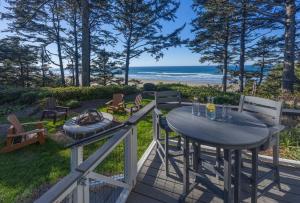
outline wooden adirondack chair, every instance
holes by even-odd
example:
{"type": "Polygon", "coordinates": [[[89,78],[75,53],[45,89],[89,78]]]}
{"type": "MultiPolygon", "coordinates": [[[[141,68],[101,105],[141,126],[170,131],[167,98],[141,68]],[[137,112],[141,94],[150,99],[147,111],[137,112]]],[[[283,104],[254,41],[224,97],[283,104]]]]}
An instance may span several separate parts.
{"type": "Polygon", "coordinates": [[[139,111],[141,109],[142,105],[142,95],[140,94],[138,94],[135,99],[134,106],[132,106],[129,108],[125,108],[126,111],[131,115],[135,112],[139,111]]]}
{"type": "Polygon", "coordinates": [[[123,112],[125,111],[124,94],[114,94],[113,96],[113,100],[110,100],[110,101],[106,103],[107,107],[107,112],[123,112]]]}
{"type": "Polygon", "coordinates": [[[9,127],[8,132],[6,140],[6,146],[0,150],[1,153],[5,153],[13,151],[24,147],[31,144],[38,142],[42,145],[45,141],[45,130],[43,126],[42,122],[38,122],[26,123],[21,124],[17,117],[13,114],[12,114],[7,117],[7,119],[11,124],[10,129],[9,127]],[[36,125],[36,129],[30,131],[26,131],[24,130],[24,126],[28,126],[26,125],[36,125]]]}
{"type": "Polygon", "coordinates": [[[53,120],[53,123],[56,123],[57,118],[60,117],[64,116],[65,121],[66,120],[68,115],[69,109],[69,107],[58,106],[55,98],[51,97],[52,98],[48,98],[46,102],[46,106],[45,110],[43,110],[41,119],[42,121],[45,117],[50,118],[54,119],[53,120]]]}

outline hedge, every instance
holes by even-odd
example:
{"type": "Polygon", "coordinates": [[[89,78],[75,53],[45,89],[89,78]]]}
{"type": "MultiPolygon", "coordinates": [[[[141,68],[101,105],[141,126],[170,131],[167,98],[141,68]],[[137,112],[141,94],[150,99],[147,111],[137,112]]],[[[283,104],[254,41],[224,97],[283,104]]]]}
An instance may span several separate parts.
{"type": "MultiPolygon", "coordinates": [[[[34,103],[48,97],[52,96],[59,100],[60,103],[64,103],[71,100],[81,101],[97,99],[110,99],[114,93],[122,93],[126,95],[130,95],[138,93],[140,90],[135,86],[123,86],[112,85],[108,86],[82,87],[70,87],[48,88],[8,88],[0,90],[0,105],[7,104],[21,104],[21,105],[34,103]]],[[[220,90],[215,87],[211,86],[198,86],[200,87],[193,86],[189,86],[181,84],[160,84],[156,85],[152,84],[149,84],[143,87],[148,90],[151,89],[156,89],[157,91],[170,90],[175,90],[180,92],[184,98],[191,99],[195,96],[199,97],[200,102],[207,102],[207,97],[211,96],[215,97],[215,102],[221,104],[238,104],[240,95],[236,93],[224,93],[220,90]]]]}
{"type": "Polygon", "coordinates": [[[59,100],[60,102],[64,102],[70,100],[75,100],[82,101],[96,99],[110,99],[114,93],[122,93],[126,95],[134,94],[140,91],[136,86],[124,86],[110,85],[112,86],[78,87],[70,87],[48,88],[7,88],[0,90],[0,106],[7,103],[12,104],[32,104],[41,99],[52,96],[59,100]]]}
{"type": "Polygon", "coordinates": [[[231,92],[227,92],[225,93],[215,87],[211,86],[191,86],[180,84],[163,84],[161,83],[156,86],[156,90],[158,91],[171,90],[175,90],[180,92],[182,96],[183,97],[191,100],[194,97],[198,97],[200,102],[204,103],[207,102],[207,98],[210,97],[215,97],[215,103],[220,104],[227,104],[238,105],[240,96],[240,94],[231,92]]]}

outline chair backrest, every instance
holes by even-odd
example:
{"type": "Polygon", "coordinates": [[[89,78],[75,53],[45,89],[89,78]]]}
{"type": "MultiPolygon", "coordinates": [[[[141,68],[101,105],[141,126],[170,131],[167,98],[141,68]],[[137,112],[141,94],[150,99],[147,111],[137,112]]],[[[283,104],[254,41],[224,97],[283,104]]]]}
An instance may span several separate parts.
{"type": "Polygon", "coordinates": [[[46,109],[55,109],[57,105],[57,102],[55,98],[53,97],[49,97],[51,98],[47,98],[46,103],[46,109]]]}
{"type": "Polygon", "coordinates": [[[135,105],[138,107],[140,107],[142,103],[142,95],[140,94],[138,94],[135,99],[135,105]]]}
{"type": "Polygon", "coordinates": [[[175,91],[162,91],[160,92],[155,92],[155,96],[156,106],[158,106],[160,104],[165,104],[171,102],[177,104],[175,103],[180,104],[181,104],[181,96],[179,92],[175,91]]]}
{"type": "Polygon", "coordinates": [[[8,115],[7,119],[11,124],[14,128],[16,132],[16,133],[20,133],[24,132],[24,129],[22,125],[18,119],[15,114],[11,114],[9,115],[8,115]]]}
{"type": "Polygon", "coordinates": [[[244,96],[242,95],[240,99],[239,110],[240,112],[245,111],[255,114],[258,117],[262,119],[268,123],[266,124],[275,125],[280,125],[282,106],[282,101],[275,101],[268,99],[261,98],[252,96],[244,96]]]}
{"type": "Polygon", "coordinates": [[[113,94],[113,99],[112,106],[117,106],[124,101],[124,94],[119,93],[117,94],[113,94]]]}

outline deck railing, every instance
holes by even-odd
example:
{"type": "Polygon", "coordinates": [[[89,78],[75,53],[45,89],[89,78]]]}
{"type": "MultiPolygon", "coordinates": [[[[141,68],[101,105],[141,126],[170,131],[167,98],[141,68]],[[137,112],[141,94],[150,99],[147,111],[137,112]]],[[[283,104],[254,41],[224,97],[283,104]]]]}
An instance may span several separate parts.
{"type": "MultiPolygon", "coordinates": [[[[36,201],[36,203],[65,202],[83,203],[96,202],[125,202],[136,182],[136,176],[143,163],[155,145],[153,140],[139,161],[137,157],[137,123],[154,109],[155,105],[154,100],[147,105],[128,119],[125,123],[106,131],[80,141],[71,145],[71,172],[63,178],[36,201]],[[94,153],[83,161],[83,154],[84,147],[96,142],[103,144],[94,153]],[[107,165],[110,170],[105,170],[107,165]]],[[[153,132],[156,132],[155,127],[156,119],[153,115],[153,132]]]]}
{"type": "MultiPolygon", "coordinates": [[[[156,101],[152,101],[122,124],[95,135],[81,140],[70,145],[71,149],[71,172],[51,188],[35,202],[38,203],[63,202],[85,203],[94,202],[125,202],[130,193],[131,189],[135,186],[137,174],[148,156],[155,145],[156,133],[157,133],[156,126],[157,122],[154,113],[152,113],[153,135],[153,139],[144,153],[138,161],[137,156],[137,123],[154,109],[156,101]],[[83,161],[83,151],[84,147],[96,142],[102,142],[102,145],[94,153],[83,161]],[[108,159],[111,162],[107,165],[115,165],[109,170],[103,169],[108,159]]],[[[285,110],[282,112],[291,116],[300,114],[300,110],[285,110]]],[[[191,102],[182,102],[182,105],[191,105],[191,102]]],[[[231,106],[233,109],[237,109],[237,106],[231,106]]]]}

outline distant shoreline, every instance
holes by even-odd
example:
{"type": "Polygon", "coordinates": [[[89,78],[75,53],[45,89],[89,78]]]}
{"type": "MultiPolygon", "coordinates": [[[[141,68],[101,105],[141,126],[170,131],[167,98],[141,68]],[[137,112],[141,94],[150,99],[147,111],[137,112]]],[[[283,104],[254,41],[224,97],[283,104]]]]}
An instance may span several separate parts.
{"type": "MultiPolygon", "coordinates": [[[[221,90],[222,88],[222,84],[218,84],[200,83],[186,82],[178,81],[160,80],[153,80],[141,79],[143,80],[139,80],[142,84],[139,86],[143,86],[143,84],[147,83],[151,83],[156,84],[156,85],[160,83],[167,84],[180,84],[189,86],[200,87],[214,87],[221,90]]],[[[230,92],[234,92],[238,90],[239,86],[238,84],[228,84],[227,89],[230,92]]]]}
{"type": "Polygon", "coordinates": [[[161,83],[168,84],[181,84],[191,86],[221,86],[221,84],[216,84],[202,83],[198,83],[186,81],[178,81],[162,80],[155,80],[141,79],[143,80],[139,80],[144,84],[145,83],[150,83],[157,84],[161,83]]]}

